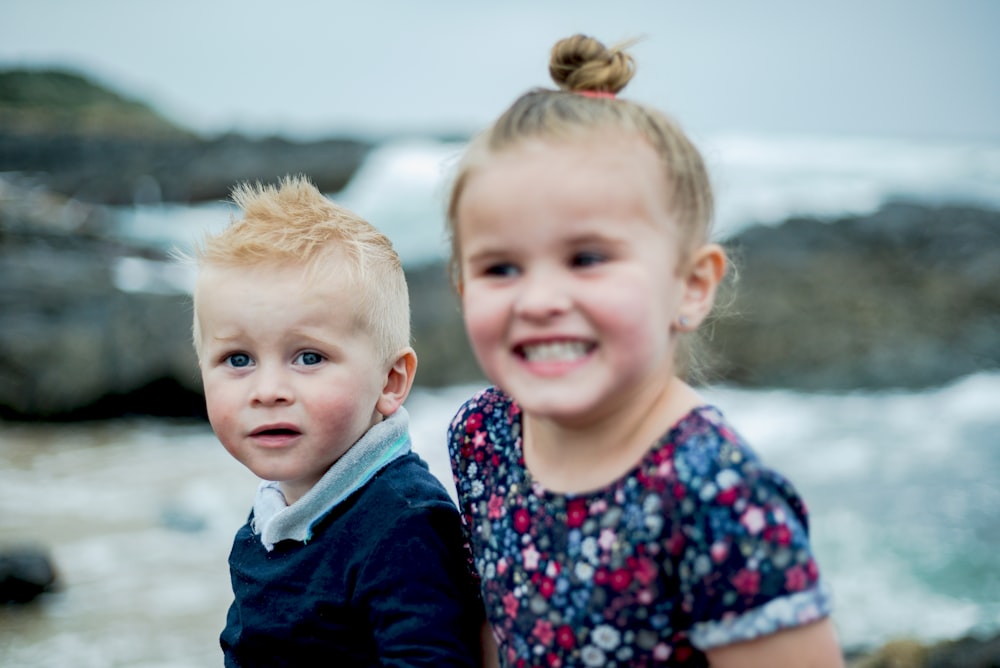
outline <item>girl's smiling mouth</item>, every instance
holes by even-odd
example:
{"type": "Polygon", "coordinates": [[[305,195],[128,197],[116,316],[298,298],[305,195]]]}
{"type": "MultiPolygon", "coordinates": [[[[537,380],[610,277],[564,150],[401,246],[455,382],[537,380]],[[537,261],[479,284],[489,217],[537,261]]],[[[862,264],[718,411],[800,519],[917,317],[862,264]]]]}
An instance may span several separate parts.
{"type": "Polygon", "coordinates": [[[529,362],[572,362],[584,358],[595,348],[596,344],[578,340],[561,340],[559,341],[550,341],[526,344],[515,346],[515,353],[529,362]]]}

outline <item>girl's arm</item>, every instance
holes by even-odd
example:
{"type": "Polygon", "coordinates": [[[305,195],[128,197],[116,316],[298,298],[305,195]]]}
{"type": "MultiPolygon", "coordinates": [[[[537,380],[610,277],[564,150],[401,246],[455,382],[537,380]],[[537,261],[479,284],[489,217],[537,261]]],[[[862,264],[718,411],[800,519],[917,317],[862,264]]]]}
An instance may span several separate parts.
{"type": "Polygon", "coordinates": [[[748,641],[720,647],[705,652],[712,668],[843,668],[844,662],[833,624],[828,617],[811,624],[784,630],[748,641]]]}
{"type": "Polygon", "coordinates": [[[482,663],[483,668],[499,668],[499,654],[497,644],[490,625],[488,621],[484,621],[481,631],[482,663]]]}

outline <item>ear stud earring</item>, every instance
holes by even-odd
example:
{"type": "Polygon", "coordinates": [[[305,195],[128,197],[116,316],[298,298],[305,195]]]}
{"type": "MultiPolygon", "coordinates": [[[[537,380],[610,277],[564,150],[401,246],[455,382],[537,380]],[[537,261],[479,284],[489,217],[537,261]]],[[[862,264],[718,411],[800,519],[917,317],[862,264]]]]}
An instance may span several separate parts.
{"type": "Polygon", "coordinates": [[[678,319],[678,326],[682,329],[686,329],[690,326],[690,322],[687,316],[681,315],[678,319]]]}

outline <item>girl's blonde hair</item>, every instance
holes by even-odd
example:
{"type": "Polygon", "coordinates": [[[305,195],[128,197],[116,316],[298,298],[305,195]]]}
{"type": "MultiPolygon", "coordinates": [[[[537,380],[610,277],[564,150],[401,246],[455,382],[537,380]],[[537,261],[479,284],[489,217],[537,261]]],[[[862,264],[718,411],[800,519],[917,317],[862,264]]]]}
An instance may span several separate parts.
{"type": "MultiPolygon", "coordinates": [[[[457,223],[457,213],[466,183],[492,157],[529,140],[565,140],[586,138],[601,142],[600,132],[610,131],[638,135],[655,150],[663,167],[665,194],[670,209],[681,233],[682,268],[691,251],[709,240],[714,212],[713,196],[709,176],[700,152],[674,121],[656,109],[617,97],[634,76],[636,69],[634,58],[626,52],[630,42],[609,48],[594,38],[579,34],[556,42],[551,51],[549,72],[558,89],[535,88],[521,96],[484,132],[472,140],[457,168],[450,195],[447,212],[447,230],[451,245],[450,276],[457,286],[461,281],[459,255],[461,240],[457,223]]],[[[698,343],[687,336],[682,338],[677,363],[680,374],[692,377],[695,369],[693,347],[698,343]]]]}
{"type": "MultiPolygon", "coordinates": [[[[303,266],[305,280],[322,282],[326,277],[346,274],[351,290],[340,303],[331,303],[329,309],[343,308],[348,304],[356,308],[359,324],[372,335],[376,350],[388,363],[410,344],[410,318],[408,290],[401,262],[389,239],[364,219],[327,198],[304,176],[286,176],[275,185],[240,183],[232,191],[232,200],[242,211],[242,218],[233,220],[221,233],[206,236],[194,252],[198,267],[282,267],[291,264],[303,266]]],[[[194,343],[200,357],[200,336],[198,318],[198,292],[203,287],[199,284],[195,291],[194,343]]]]}

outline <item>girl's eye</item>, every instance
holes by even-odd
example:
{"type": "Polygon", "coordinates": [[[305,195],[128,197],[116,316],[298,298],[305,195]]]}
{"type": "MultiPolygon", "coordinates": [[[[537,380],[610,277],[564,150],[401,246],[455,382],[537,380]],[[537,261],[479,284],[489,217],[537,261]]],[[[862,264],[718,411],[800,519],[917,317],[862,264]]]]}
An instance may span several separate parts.
{"type": "Polygon", "coordinates": [[[587,267],[603,263],[607,260],[606,256],[600,253],[594,252],[579,252],[574,254],[571,261],[572,266],[577,267],[587,267]]]}
{"type": "Polygon", "coordinates": [[[233,353],[224,358],[224,361],[228,366],[236,368],[243,368],[251,365],[252,363],[250,356],[244,353],[233,353]]]}
{"type": "Polygon", "coordinates": [[[310,351],[301,353],[298,357],[298,363],[306,366],[320,364],[324,359],[320,353],[310,351]]]}
{"type": "Polygon", "coordinates": [[[490,276],[513,276],[518,273],[518,269],[513,263],[498,263],[485,267],[484,274],[490,276]]]}

